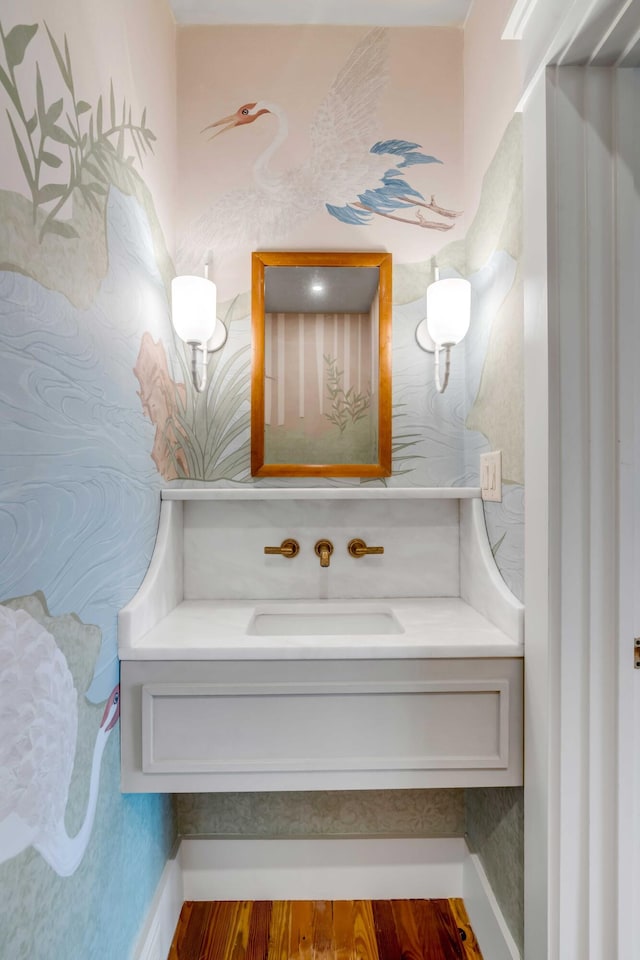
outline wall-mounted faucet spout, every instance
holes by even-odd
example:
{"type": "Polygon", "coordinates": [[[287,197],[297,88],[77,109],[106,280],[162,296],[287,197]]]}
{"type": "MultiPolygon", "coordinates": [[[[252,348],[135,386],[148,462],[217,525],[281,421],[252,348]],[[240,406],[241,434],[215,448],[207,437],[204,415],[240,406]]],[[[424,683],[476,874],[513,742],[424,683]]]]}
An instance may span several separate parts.
{"type": "Polygon", "coordinates": [[[330,563],[330,557],[333,552],[333,545],[330,540],[322,539],[315,544],[315,553],[320,559],[320,567],[328,567],[330,563]]]}

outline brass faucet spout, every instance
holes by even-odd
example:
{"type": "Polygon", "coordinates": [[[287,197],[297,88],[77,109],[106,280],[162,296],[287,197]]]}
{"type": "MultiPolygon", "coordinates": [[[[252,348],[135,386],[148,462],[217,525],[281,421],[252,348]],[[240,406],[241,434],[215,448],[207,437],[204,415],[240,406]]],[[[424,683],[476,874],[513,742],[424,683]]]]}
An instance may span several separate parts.
{"type": "Polygon", "coordinates": [[[320,567],[329,567],[330,563],[330,557],[333,552],[333,544],[327,540],[319,540],[315,545],[315,553],[320,559],[320,567]]]}

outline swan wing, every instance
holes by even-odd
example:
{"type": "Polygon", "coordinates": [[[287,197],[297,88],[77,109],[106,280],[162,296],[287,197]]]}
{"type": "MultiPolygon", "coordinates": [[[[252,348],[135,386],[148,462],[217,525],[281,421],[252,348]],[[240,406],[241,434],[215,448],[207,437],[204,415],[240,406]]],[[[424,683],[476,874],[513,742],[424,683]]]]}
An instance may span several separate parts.
{"type": "Polygon", "coordinates": [[[387,53],[389,36],[384,28],[376,28],[367,32],[351,53],[319,107],[310,127],[312,150],[308,163],[309,178],[323,193],[323,201],[340,202],[367,187],[369,178],[379,179],[389,165],[389,160],[369,153],[378,135],[378,106],[388,79],[387,53]]]}
{"type": "Polygon", "coordinates": [[[45,831],[64,817],[75,753],[78,720],[77,697],[72,676],[64,656],[50,633],[24,610],[0,605],[0,726],[4,734],[0,738],[0,823],[15,815],[29,828],[45,831]]]}

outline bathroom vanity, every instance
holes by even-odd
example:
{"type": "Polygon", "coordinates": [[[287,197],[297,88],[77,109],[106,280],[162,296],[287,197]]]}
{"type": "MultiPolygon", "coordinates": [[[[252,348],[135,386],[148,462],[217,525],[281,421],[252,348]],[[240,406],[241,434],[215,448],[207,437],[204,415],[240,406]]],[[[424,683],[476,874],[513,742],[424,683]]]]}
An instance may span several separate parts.
{"type": "Polygon", "coordinates": [[[489,548],[479,490],[467,488],[251,488],[176,489],[163,491],[158,538],[149,571],[138,593],[120,613],[122,788],[124,792],[171,792],[438,787],[517,785],[522,782],[522,723],[523,608],[501,579],[489,548]],[[366,553],[347,546],[356,538],[385,552],[366,553]],[[332,553],[314,548],[321,540],[331,543],[332,553]],[[300,549],[278,548],[293,539],[300,549]]]}

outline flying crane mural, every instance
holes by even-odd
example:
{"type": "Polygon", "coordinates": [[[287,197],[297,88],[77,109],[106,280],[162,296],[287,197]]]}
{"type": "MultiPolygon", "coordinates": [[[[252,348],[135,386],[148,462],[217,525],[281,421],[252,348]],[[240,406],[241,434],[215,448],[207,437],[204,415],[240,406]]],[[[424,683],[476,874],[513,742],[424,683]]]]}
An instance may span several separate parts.
{"type": "Polygon", "coordinates": [[[462,212],[447,208],[409,182],[408,172],[427,165],[441,165],[444,160],[423,151],[419,143],[403,139],[380,139],[379,104],[388,82],[388,32],[380,27],[367,32],[350,53],[312,117],[307,131],[310,148],[302,163],[281,169],[290,134],[290,125],[286,107],[266,99],[244,103],[231,114],[206,125],[202,131],[212,141],[226,133],[271,120],[274,132],[270,141],[253,162],[251,182],[220,195],[188,225],[178,246],[177,272],[201,272],[202,251],[212,250],[215,262],[223,262],[230,252],[243,248],[260,249],[285,236],[321,211],[343,224],[364,227],[381,218],[428,230],[448,232],[462,212]]]}

